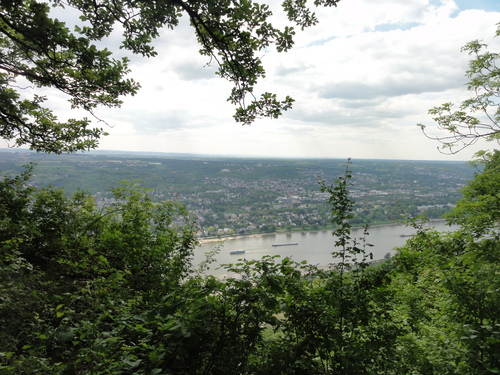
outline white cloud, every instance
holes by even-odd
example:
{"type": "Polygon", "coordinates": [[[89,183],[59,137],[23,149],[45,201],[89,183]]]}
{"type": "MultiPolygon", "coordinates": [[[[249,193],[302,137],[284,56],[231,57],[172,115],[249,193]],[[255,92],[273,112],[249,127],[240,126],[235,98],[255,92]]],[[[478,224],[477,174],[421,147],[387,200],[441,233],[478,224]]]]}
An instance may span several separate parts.
{"type": "MultiPolygon", "coordinates": [[[[415,124],[422,121],[432,127],[428,109],[444,102],[462,100],[467,96],[464,74],[469,57],[460,52],[460,47],[472,39],[482,39],[494,49],[500,50],[500,40],[492,38],[500,12],[459,9],[456,2],[451,0],[432,1],[426,0],[342,0],[336,8],[318,9],[320,24],[297,34],[295,49],[285,54],[270,51],[262,58],[268,75],[257,87],[258,92],[273,91],[282,97],[289,94],[297,100],[293,109],[278,120],[262,120],[249,127],[241,127],[232,118],[235,109],[225,101],[232,87],[214,75],[214,67],[204,67],[208,58],[199,55],[195,36],[185,19],[176,30],[165,30],[155,44],[160,56],[149,60],[136,57],[132,59],[132,76],[141,82],[142,88],[138,95],[126,99],[121,110],[102,110],[99,114],[115,126],[101,144],[102,149],[254,155],[377,158],[439,159],[444,157],[436,150],[438,144],[425,138],[415,124]]],[[[461,159],[469,159],[472,150],[455,157],[461,159]]],[[[283,19],[276,16],[277,23],[283,19]]]]}

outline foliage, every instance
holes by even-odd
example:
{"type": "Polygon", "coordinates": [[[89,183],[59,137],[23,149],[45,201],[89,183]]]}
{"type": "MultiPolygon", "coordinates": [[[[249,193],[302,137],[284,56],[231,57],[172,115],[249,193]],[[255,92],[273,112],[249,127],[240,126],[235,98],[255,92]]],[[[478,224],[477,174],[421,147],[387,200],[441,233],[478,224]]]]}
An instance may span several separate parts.
{"type": "Polygon", "coordinates": [[[394,258],[394,271],[391,277],[391,288],[394,292],[395,306],[391,319],[401,327],[401,334],[398,339],[400,373],[480,374],[497,373],[499,369],[500,326],[498,319],[500,308],[500,300],[497,292],[499,287],[497,274],[500,270],[498,237],[478,241],[466,233],[460,231],[450,235],[442,235],[429,229],[421,232],[407,243],[394,258]]]}
{"type": "MultiPolygon", "coordinates": [[[[487,45],[476,40],[466,44],[462,49],[472,55],[466,75],[470,80],[467,85],[468,91],[472,92],[474,96],[462,102],[457,110],[453,110],[453,103],[446,103],[428,110],[430,114],[435,115],[434,119],[438,124],[439,128],[451,134],[446,136],[428,137],[439,141],[443,144],[442,148],[449,153],[455,153],[467,147],[476,143],[479,139],[500,142],[500,71],[498,64],[500,53],[486,51],[487,45]]],[[[496,36],[500,36],[500,22],[496,31],[496,36]]],[[[419,124],[425,135],[425,125],[419,124]]]]}
{"type": "Polygon", "coordinates": [[[339,259],[338,266],[341,277],[346,269],[352,266],[362,268],[366,266],[367,255],[372,260],[372,254],[366,254],[366,246],[372,246],[366,243],[367,227],[365,227],[364,235],[361,239],[361,245],[357,239],[352,239],[351,234],[351,230],[352,226],[351,222],[354,217],[353,212],[354,202],[350,197],[350,184],[349,182],[352,177],[352,173],[350,169],[350,159],[348,159],[344,175],[338,178],[333,185],[327,185],[325,180],[320,179],[320,191],[329,194],[328,202],[331,204],[331,220],[335,227],[332,233],[336,238],[335,246],[341,250],[332,252],[333,259],[339,259]],[[358,261],[358,255],[361,255],[362,259],[358,261]]]}
{"type": "Polygon", "coordinates": [[[333,233],[337,240],[335,245],[339,250],[333,252],[333,260],[340,262],[325,271],[306,264],[294,264],[291,260],[286,258],[280,263],[254,263],[260,279],[265,279],[278,302],[271,298],[270,306],[280,308],[276,312],[278,319],[273,327],[274,337],[264,342],[260,361],[253,363],[253,374],[299,374],[362,373],[386,367],[388,358],[381,362],[385,350],[390,351],[392,337],[394,333],[391,324],[380,320],[382,308],[390,299],[386,292],[385,279],[388,269],[384,267],[367,269],[365,260],[357,260],[357,255],[365,255],[364,248],[359,248],[355,238],[351,242],[350,227],[346,219],[350,217],[353,204],[349,196],[348,182],[351,177],[348,163],[344,174],[332,185],[327,185],[324,180],[320,180],[322,191],[329,193],[332,212],[332,221],[340,226],[333,233]]]}
{"type": "Polygon", "coordinates": [[[72,108],[82,108],[92,113],[98,105],[113,107],[120,105],[119,96],[136,93],[138,86],[136,82],[123,77],[129,72],[126,59],[116,60],[111,58],[111,52],[106,49],[99,49],[91,43],[96,40],[76,35],[69,30],[65,23],[51,17],[49,4],[32,0],[23,0],[3,1],[0,10],[0,20],[2,56],[0,60],[0,94],[3,104],[0,110],[0,133],[1,137],[18,145],[28,144],[34,150],[52,152],[72,152],[96,147],[99,136],[105,134],[101,128],[90,129],[90,119],[59,121],[53,111],[44,105],[47,100],[45,88],[52,87],[69,96],[72,108]]]}
{"type": "MultiPolygon", "coordinates": [[[[288,51],[293,45],[294,28],[288,25],[281,29],[273,26],[269,21],[272,14],[269,5],[248,0],[200,1],[183,0],[139,1],[122,0],[113,2],[81,0],[52,0],[44,2],[33,0],[7,0],[0,4],[0,46],[2,50],[0,65],[0,137],[17,145],[28,145],[34,150],[58,153],[92,149],[96,147],[100,137],[106,134],[102,128],[92,128],[89,118],[59,120],[53,110],[46,106],[48,88],[56,89],[68,96],[72,108],[82,108],[95,117],[95,111],[98,106],[116,107],[122,104],[120,97],[135,94],[139,87],[138,83],[126,77],[129,71],[127,58],[115,59],[109,49],[98,47],[116,30],[122,32],[121,47],[149,58],[157,54],[152,44],[162,28],[176,28],[180,18],[183,14],[188,17],[201,46],[200,53],[218,65],[217,75],[235,84],[227,101],[237,105],[235,120],[248,125],[259,117],[276,118],[292,106],[293,99],[288,96],[283,100],[278,100],[276,94],[266,92],[257,97],[253,90],[258,81],[266,75],[260,55],[273,44],[278,52],[288,51]],[[53,15],[51,7],[70,17],[76,11],[80,18],[68,19],[69,24],[75,23],[74,30],[53,15]]],[[[284,1],[282,7],[289,21],[303,28],[317,24],[317,18],[304,1],[284,1]]],[[[314,6],[336,6],[339,0],[314,0],[314,6]]]]}
{"type": "Polygon", "coordinates": [[[481,167],[482,171],[476,173],[474,180],[469,183],[463,190],[463,198],[457,203],[457,207],[448,215],[449,222],[460,224],[470,233],[479,236],[487,235],[491,231],[497,231],[500,220],[500,151],[496,150],[492,152],[479,152],[474,163],[477,167],[481,167]]]}
{"type": "Polygon", "coordinates": [[[416,221],[417,232],[393,258],[379,264],[369,264],[365,231],[361,239],[352,237],[349,221],[354,207],[349,191],[351,174],[349,161],[343,175],[330,185],[320,179],[321,189],[328,193],[335,230],[335,246],[330,267],[322,268],[287,258],[271,257],[249,261],[243,259],[225,268],[238,276],[221,280],[203,273],[192,265],[195,225],[183,206],[173,202],[153,203],[150,192],[127,182],[113,190],[114,197],[105,207],[98,207],[90,194],[78,191],[68,198],[60,189],[30,187],[31,165],[19,176],[5,176],[0,185],[0,373],[33,374],[357,374],[484,374],[500,372],[500,300],[499,295],[500,237],[483,219],[476,221],[492,206],[477,198],[495,190],[487,188],[496,181],[497,155],[493,154],[482,160],[484,168],[466,188],[463,202],[459,202],[451,217],[463,226],[461,230],[446,235],[427,229],[416,221]]]}
{"type": "Polygon", "coordinates": [[[68,199],[61,190],[45,189],[37,190],[26,184],[32,171],[29,169],[19,177],[6,176],[0,184],[0,232],[2,285],[1,316],[2,335],[0,349],[6,362],[1,369],[19,373],[48,373],[71,372],[76,368],[111,369],[126,359],[125,363],[138,354],[122,344],[143,333],[144,315],[151,303],[157,305],[166,296],[180,292],[178,288],[191,272],[190,259],[196,242],[192,221],[183,207],[171,202],[153,203],[147,194],[130,185],[115,189],[115,200],[109,207],[99,209],[88,194],[78,192],[68,199]]]}

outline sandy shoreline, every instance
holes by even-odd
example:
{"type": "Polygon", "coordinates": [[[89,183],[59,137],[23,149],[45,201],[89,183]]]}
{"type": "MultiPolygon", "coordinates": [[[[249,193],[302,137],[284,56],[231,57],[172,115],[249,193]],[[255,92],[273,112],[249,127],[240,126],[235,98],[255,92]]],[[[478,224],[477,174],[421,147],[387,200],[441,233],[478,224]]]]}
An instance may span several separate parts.
{"type": "Polygon", "coordinates": [[[257,238],[262,237],[268,235],[273,235],[277,233],[262,233],[260,234],[243,235],[233,236],[229,236],[218,238],[214,238],[200,239],[200,244],[208,243],[221,242],[227,241],[229,240],[233,240],[245,238],[257,238]]]}

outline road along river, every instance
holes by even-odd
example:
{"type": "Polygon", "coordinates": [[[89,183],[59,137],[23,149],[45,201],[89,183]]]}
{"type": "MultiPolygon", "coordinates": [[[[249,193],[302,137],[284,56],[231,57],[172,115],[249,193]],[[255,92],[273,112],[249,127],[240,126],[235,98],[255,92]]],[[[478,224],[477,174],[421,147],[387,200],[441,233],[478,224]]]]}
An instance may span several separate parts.
{"type": "MultiPolygon", "coordinates": [[[[220,245],[219,253],[215,257],[216,261],[211,265],[208,273],[220,277],[225,275],[227,271],[223,269],[216,269],[222,264],[234,263],[241,259],[253,260],[261,258],[266,255],[279,255],[283,257],[290,257],[297,262],[305,260],[310,264],[321,266],[326,266],[334,261],[331,254],[334,249],[334,238],[330,231],[317,231],[315,232],[296,232],[246,236],[216,241],[205,241],[195,249],[194,264],[196,265],[203,261],[205,253],[211,251],[220,245]],[[296,244],[287,246],[271,246],[278,243],[283,244],[296,244]],[[244,249],[244,253],[234,254],[230,252],[244,249]]],[[[367,253],[373,253],[373,260],[382,259],[387,253],[394,254],[395,248],[403,245],[409,237],[416,232],[413,228],[399,224],[395,225],[383,225],[370,227],[367,242],[374,246],[367,248],[367,253]]],[[[435,221],[428,225],[441,232],[453,231],[457,226],[450,227],[443,221],[435,221]]],[[[363,228],[355,228],[352,233],[354,239],[363,236],[363,228]]]]}

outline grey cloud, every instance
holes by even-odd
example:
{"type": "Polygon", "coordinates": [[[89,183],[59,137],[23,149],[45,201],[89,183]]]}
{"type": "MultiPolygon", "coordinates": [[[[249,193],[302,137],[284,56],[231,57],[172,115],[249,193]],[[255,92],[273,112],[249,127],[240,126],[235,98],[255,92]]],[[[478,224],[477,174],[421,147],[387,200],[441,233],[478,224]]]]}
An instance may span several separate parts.
{"type": "Polygon", "coordinates": [[[382,105],[385,99],[379,99],[377,100],[372,100],[368,101],[362,100],[355,100],[351,101],[345,100],[341,100],[337,102],[341,108],[356,111],[357,116],[361,116],[374,118],[385,119],[391,119],[402,118],[406,115],[408,115],[408,111],[400,110],[396,111],[385,109],[382,105]]]}
{"type": "Polygon", "coordinates": [[[177,130],[189,128],[190,129],[204,127],[208,124],[199,118],[193,117],[191,112],[179,110],[167,110],[155,112],[145,110],[144,112],[140,113],[135,112],[121,117],[122,120],[130,122],[136,131],[141,134],[158,134],[167,130],[177,130]]]}
{"type": "Polygon", "coordinates": [[[204,67],[201,63],[200,65],[199,61],[184,61],[174,64],[173,65],[173,69],[176,74],[183,80],[191,81],[196,80],[205,79],[209,79],[218,78],[215,74],[215,67],[206,65],[204,67]]]}
{"type": "Polygon", "coordinates": [[[393,122],[404,119],[408,115],[414,113],[415,109],[412,105],[406,108],[397,107],[397,110],[392,109],[392,106],[387,103],[388,98],[378,98],[367,100],[357,100],[334,99],[331,102],[331,106],[327,107],[324,106],[315,108],[310,108],[300,107],[293,110],[292,115],[295,120],[311,124],[313,123],[320,126],[351,126],[357,128],[375,128],[381,126],[388,121],[393,122]]]}
{"type": "Polygon", "coordinates": [[[358,109],[366,107],[371,108],[380,104],[382,100],[380,98],[377,98],[373,99],[368,99],[346,100],[342,100],[338,101],[339,105],[344,108],[353,109],[358,109]]]}
{"type": "Polygon", "coordinates": [[[309,67],[302,64],[301,64],[297,66],[288,67],[280,64],[276,69],[274,74],[278,77],[284,77],[298,73],[302,73],[308,69],[309,67]]]}
{"type": "Polygon", "coordinates": [[[165,130],[170,129],[178,129],[186,127],[186,118],[181,112],[177,111],[163,113],[162,112],[154,113],[150,113],[142,116],[133,123],[134,128],[141,133],[158,133],[165,130]]]}
{"type": "Polygon", "coordinates": [[[336,83],[321,87],[317,90],[321,98],[331,99],[336,98],[351,100],[369,100],[381,97],[393,97],[411,94],[419,94],[429,92],[441,92],[457,86],[458,81],[447,77],[426,76],[414,76],[416,77],[398,79],[390,78],[379,83],[369,83],[354,81],[348,81],[336,83]]]}
{"type": "Polygon", "coordinates": [[[307,123],[328,126],[346,126],[344,125],[354,126],[357,128],[371,128],[380,126],[380,118],[378,118],[369,111],[364,112],[362,111],[350,111],[335,109],[326,109],[314,111],[315,110],[296,110],[293,115],[294,119],[307,123]]]}

